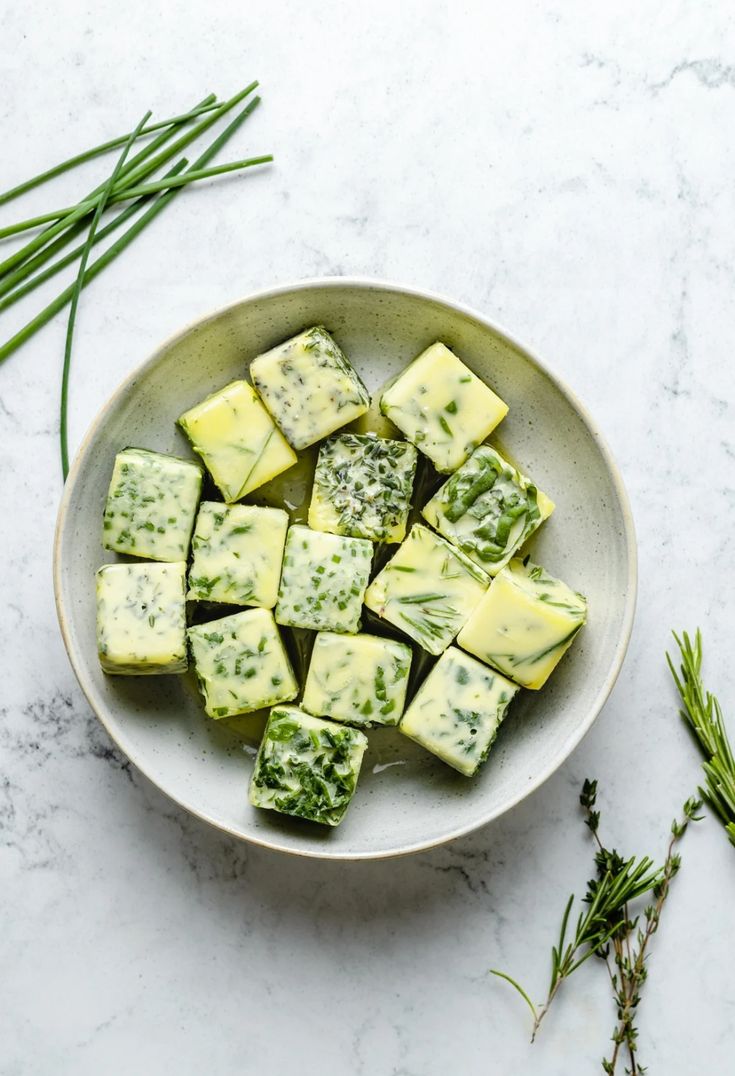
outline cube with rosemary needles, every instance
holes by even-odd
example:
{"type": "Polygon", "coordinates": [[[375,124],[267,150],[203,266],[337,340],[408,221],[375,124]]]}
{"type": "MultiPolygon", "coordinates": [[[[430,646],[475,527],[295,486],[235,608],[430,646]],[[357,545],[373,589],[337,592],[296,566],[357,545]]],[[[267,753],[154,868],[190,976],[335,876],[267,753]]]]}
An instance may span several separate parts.
{"type": "Polygon", "coordinates": [[[524,687],[536,690],[542,687],[586,621],[587,609],[586,598],[526,559],[513,559],[495,578],[487,593],[478,604],[459,634],[458,641],[460,646],[501,671],[524,687]]]}
{"type": "Polygon", "coordinates": [[[509,704],[520,688],[456,647],[450,646],[437,661],[409,706],[400,724],[399,730],[466,776],[473,776],[486,759],[509,704]]]}
{"type": "Polygon", "coordinates": [[[437,342],[423,352],[383,391],[380,401],[381,412],[391,421],[431,460],[438,471],[448,473],[460,466],[507,414],[508,406],[451,351],[443,343],[437,342]]]}
{"type": "Polygon", "coordinates": [[[186,563],[153,563],[107,564],[98,569],[96,576],[96,621],[98,654],[101,666],[106,673],[124,675],[174,674],[184,672],[188,664],[186,639],[185,586],[186,563]]]}
{"type": "Polygon", "coordinates": [[[489,445],[481,445],[441,488],[421,511],[427,521],[490,575],[497,574],[554,509],[554,503],[529,480],[489,445]]]}
{"type": "Polygon", "coordinates": [[[332,826],[338,825],[342,820],[355,791],[367,740],[361,731],[312,716],[295,707],[284,706],[273,708],[261,742],[250,783],[250,801],[254,806],[332,826]]]}
{"type": "Polygon", "coordinates": [[[189,628],[188,635],[197,678],[204,699],[206,714],[216,719],[250,712],[295,698],[299,688],[271,611],[254,608],[213,621],[189,628]]]}
{"type": "Polygon", "coordinates": [[[302,525],[292,525],[287,534],[276,614],[278,624],[294,627],[350,633],[356,633],[361,625],[362,602],[368,582],[373,552],[372,543],[366,540],[340,536],[314,531],[302,525]]]}
{"type": "Polygon", "coordinates": [[[397,724],[403,712],[412,657],[410,646],[401,641],[368,634],[346,635],[322,631],[316,636],[305,685],[302,706],[310,713],[341,722],[362,726],[397,724]]]}
{"type": "Polygon", "coordinates": [[[372,582],[365,596],[365,605],[379,616],[400,629],[431,654],[438,655],[448,647],[477,605],[489,585],[489,578],[462,553],[444,539],[420,524],[415,524],[392,558],[372,582]]]}
{"type": "Polygon", "coordinates": [[[250,367],[252,381],[268,409],[291,446],[298,450],[308,447],[365,413],[369,409],[370,399],[367,390],[341,349],[324,328],[317,325],[254,359],[250,367]]]}
{"type": "Polygon", "coordinates": [[[229,604],[273,608],[276,604],[288,519],[287,513],[283,509],[245,505],[229,505],[206,501],[200,505],[192,541],[193,558],[189,574],[188,598],[229,604]]]}
{"type": "Polygon", "coordinates": [[[384,542],[400,542],[405,536],[417,458],[416,450],[411,443],[380,438],[373,434],[364,435],[345,433],[330,438],[321,445],[317,462],[308,519],[311,529],[384,542]]]}
{"type": "Polygon", "coordinates": [[[296,463],[297,458],[252,387],[247,382],[240,380],[229,384],[190,409],[179,418],[178,423],[203,461],[226,502],[234,502],[261,486],[296,463]]]}
{"type": "Polygon", "coordinates": [[[202,469],[196,462],[140,448],[126,448],[116,455],[103,518],[103,546],[109,550],[154,560],[175,562],[187,559],[202,483],[202,469]]]}

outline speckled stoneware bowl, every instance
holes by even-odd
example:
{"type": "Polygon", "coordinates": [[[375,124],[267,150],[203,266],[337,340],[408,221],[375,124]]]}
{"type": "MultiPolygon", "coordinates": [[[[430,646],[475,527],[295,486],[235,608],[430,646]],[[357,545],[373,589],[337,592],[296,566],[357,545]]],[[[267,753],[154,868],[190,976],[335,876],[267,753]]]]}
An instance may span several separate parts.
{"type": "MultiPolygon", "coordinates": [[[[621,478],[600,434],[580,403],[534,356],[482,316],[445,299],[398,286],[352,279],[323,279],[277,288],[248,297],[197,321],[166,342],[115,393],[92,426],[73,465],[59,513],[54,570],[58,615],[70,660],[88,701],[118,746],[143,773],[178,804],[230,834],[283,851],[319,857],[368,858],[408,853],[453,839],[491,821],[531,793],[565,760],[596,718],[618,675],[631,632],[636,592],[636,554],[633,522],[621,478]],[[511,406],[495,440],[556,501],[556,512],[529,544],[535,559],[589,597],[589,622],[542,692],[521,692],[502,727],[487,763],[473,780],[463,777],[392,729],[372,730],[356,796],[343,823],[334,830],[250,807],[247,788],[263,717],[250,716],[223,723],[206,718],[192,676],[106,677],[99,668],[95,642],[94,572],[100,564],[114,558],[101,547],[101,516],[115,453],[127,444],[189,456],[189,447],[174,423],[182,412],[211,391],[246,374],[250,358],[316,322],[332,330],[372,393],[435,339],[444,341],[511,406]]],[[[303,470],[269,493],[297,504],[307,495],[303,470]]]]}

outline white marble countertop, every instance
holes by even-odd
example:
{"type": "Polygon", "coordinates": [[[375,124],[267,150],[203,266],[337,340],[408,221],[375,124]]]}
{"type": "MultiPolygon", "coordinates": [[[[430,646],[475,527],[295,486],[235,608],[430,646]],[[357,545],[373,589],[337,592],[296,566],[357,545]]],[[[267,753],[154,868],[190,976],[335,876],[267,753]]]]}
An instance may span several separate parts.
{"type": "MultiPolygon", "coordinates": [[[[697,759],[679,722],[663,659],[670,627],[704,627],[709,679],[735,718],[732,636],[735,511],[732,336],[735,25],[726,5],[623,0],[619,4],[376,2],[269,0],[175,5],[30,1],[0,8],[0,103],[3,187],[134,123],[147,106],[170,115],[212,90],[227,95],[256,75],[265,101],[226,156],[274,151],[275,168],[182,196],[84,296],[78,323],[71,402],[71,436],[75,444],[115,384],[181,323],[256,288],[306,276],[350,273],[393,279],[443,292],[482,310],[536,348],[589,405],[619,459],[632,499],[640,543],[640,601],[630,653],[612,698],[584,743],[541,790],[496,824],[448,847],[395,862],[344,864],[294,860],[233,842],[179,811],[131,768],[98,727],[75,682],[58,635],[51,584],[51,538],[60,491],[56,416],[65,318],[57,319],[0,370],[4,675],[0,724],[1,1073],[5,1076],[176,1073],[435,1076],[516,1072],[570,1076],[597,1071],[615,1020],[607,978],[591,961],[566,988],[534,1047],[522,1003],[486,969],[507,967],[540,998],[548,978],[548,953],[568,892],[584,889],[592,853],[575,805],[583,777],[600,778],[605,832],[622,849],[661,856],[671,818],[698,780],[697,759]]],[[[641,1058],[652,1074],[724,1073],[732,1068],[735,855],[710,818],[685,838],[682,869],[654,946],[640,1019],[641,1058]]],[[[106,162],[55,183],[52,201],[62,203],[102,175],[106,162]]],[[[49,205],[49,187],[0,210],[0,224],[49,205]]],[[[3,339],[37,310],[39,294],[3,315],[3,339]]]]}

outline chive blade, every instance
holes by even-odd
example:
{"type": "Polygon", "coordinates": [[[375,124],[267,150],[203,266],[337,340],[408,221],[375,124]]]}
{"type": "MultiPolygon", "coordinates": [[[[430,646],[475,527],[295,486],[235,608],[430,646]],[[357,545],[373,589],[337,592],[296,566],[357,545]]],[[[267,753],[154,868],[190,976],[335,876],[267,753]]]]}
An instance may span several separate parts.
{"type": "MultiPolygon", "coordinates": [[[[0,194],[0,205],[4,204],[51,179],[66,172],[87,161],[126,144],[129,133],[109,140],[84,152],[77,154],[0,194]]],[[[156,131],[171,127],[176,127],[204,113],[212,111],[219,105],[214,94],[210,94],[203,102],[189,112],[150,124],[140,131],[138,137],[143,137],[156,131]]]]}
{"type": "MultiPolygon", "coordinates": [[[[83,286],[87,285],[129,245],[137,236],[177,195],[181,188],[172,188],[157,196],[150,207],[93,263],[89,265],[84,275],[83,286]]],[[[9,340],[0,347],[0,364],[4,361],[46,324],[70,301],[73,285],[64,290],[9,340]]],[[[260,103],[260,98],[256,97],[229,123],[191,166],[192,170],[204,168],[260,103]]]]}
{"type": "Polygon", "coordinates": [[[88,235],[82,253],[77,277],[73,286],[65,344],[60,401],[60,424],[59,428],[62,471],[64,482],[68,474],[69,462],[67,426],[68,410],[68,393],[71,357],[76,316],[88,261],[97,227],[109,197],[121,172],[130,149],[151,116],[149,110],[139,122],[136,128],[129,134],[124,147],[101,195],[91,222],[88,235]]]}

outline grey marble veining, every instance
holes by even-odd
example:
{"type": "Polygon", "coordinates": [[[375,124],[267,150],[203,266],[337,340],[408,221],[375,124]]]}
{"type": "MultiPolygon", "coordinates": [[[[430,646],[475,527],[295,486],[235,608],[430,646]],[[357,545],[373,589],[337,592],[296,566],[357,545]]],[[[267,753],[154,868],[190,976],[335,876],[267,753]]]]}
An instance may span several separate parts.
{"type": "MultiPolygon", "coordinates": [[[[225,95],[257,75],[265,101],[226,156],[274,151],[278,161],[267,173],[221,180],[215,189],[186,192],[84,296],[77,326],[70,429],[75,444],[115,384],[181,323],[254,288],[313,275],[352,273],[398,280],[443,292],[485,311],[531,345],[572,385],[599,421],[622,467],[633,504],[640,544],[641,596],[632,644],[619,684],[595,727],[564,767],[531,799],[484,831],[433,852],[394,862],[346,864],[293,860],[235,843],[182,813],[139,776],[110,743],[77,689],[58,636],[51,587],[51,542],[60,489],[56,414],[65,321],[57,319],[0,370],[4,676],[0,715],[0,861],[1,941],[0,1072],[5,1076],[288,1071],[295,1056],[304,1075],[433,1076],[518,1072],[571,1076],[595,1071],[615,1016],[603,970],[590,962],[562,995],[534,1047],[522,1003],[486,969],[507,967],[540,998],[546,985],[549,949],[568,892],[583,891],[592,852],[576,809],[577,788],[586,774],[601,779],[604,831],[619,848],[661,855],[671,817],[699,779],[696,758],[678,721],[663,659],[670,627],[704,627],[709,678],[735,721],[732,626],[735,508],[732,339],[735,26],[722,4],[447,3],[262,0],[178,6],[30,2],[0,7],[0,105],[3,187],[133,123],[148,106],[168,115],[214,89],[225,95]]],[[[654,945],[641,1017],[641,1054],[651,1073],[729,1072],[735,1013],[731,973],[734,854],[710,819],[686,836],[683,867],[654,945]]],[[[0,224],[76,197],[102,175],[100,162],[0,209],[0,224]]],[[[55,281],[1,316],[5,339],[58,289],[55,281]]]]}

